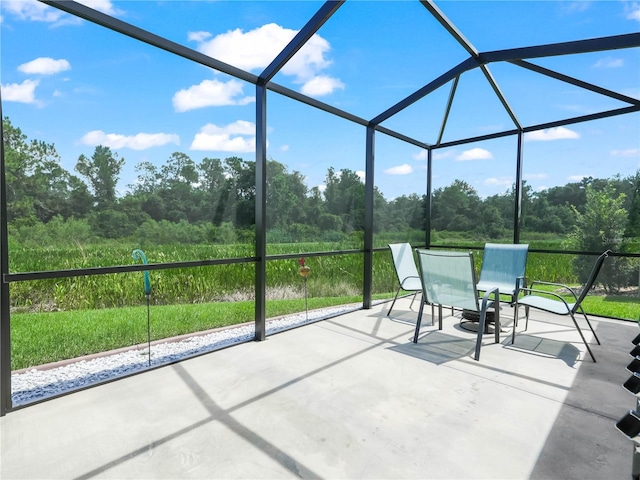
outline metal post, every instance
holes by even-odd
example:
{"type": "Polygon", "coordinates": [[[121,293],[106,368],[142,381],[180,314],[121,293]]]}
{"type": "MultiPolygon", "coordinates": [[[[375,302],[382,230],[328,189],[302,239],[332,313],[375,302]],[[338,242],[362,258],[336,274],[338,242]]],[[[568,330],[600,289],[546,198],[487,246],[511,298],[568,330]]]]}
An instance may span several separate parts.
{"type": "Polygon", "coordinates": [[[372,125],[368,125],[366,131],[366,152],[364,214],[364,273],[363,296],[363,308],[370,309],[372,305],[373,240],[374,202],[374,165],[375,129],[372,125]]]}
{"type": "MultiPolygon", "coordinates": [[[[4,130],[0,127],[0,280],[0,399],[0,416],[4,416],[12,407],[11,374],[11,340],[9,292],[9,284],[4,280],[9,271],[8,233],[7,224],[7,205],[4,144],[4,130]]],[[[0,98],[0,119],[2,119],[2,103],[0,98]]]]}
{"type": "Polygon", "coordinates": [[[431,148],[427,150],[428,154],[427,161],[427,181],[426,190],[425,213],[425,244],[426,248],[430,248],[431,244],[431,215],[432,193],[432,150],[431,148]]]}
{"type": "Polygon", "coordinates": [[[266,96],[267,90],[265,84],[259,83],[256,87],[256,154],[255,183],[256,187],[255,194],[255,255],[257,259],[255,267],[255,341],[263,341],[266,337],[266,215],[266,145],[267,141],[266,102],[266,96]]]}
{"type": "Polygon", "coordinates": [[[517,144],[516,175],[514,197],[514,220],[513,243],[518,244],[520,240],[520,232],[522,209],[522,176],[523,154],[523,130],[519,129],[518,131],[517,144]]]}

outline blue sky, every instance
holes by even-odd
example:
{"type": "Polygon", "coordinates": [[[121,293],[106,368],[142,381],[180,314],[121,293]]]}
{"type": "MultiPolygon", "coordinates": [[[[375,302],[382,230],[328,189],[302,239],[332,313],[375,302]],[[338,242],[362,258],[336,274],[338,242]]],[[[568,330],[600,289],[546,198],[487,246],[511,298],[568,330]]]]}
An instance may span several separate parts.
{"type": "MultiPolygon", "coordinates": [[[[73,17],[37,1],[0,1],[0,83],[2,87],[2,112],[29,137],[54,144],[66,169],[72,171],[81,153],[90,157],[96,145],[107,145],[126,161],[118,189],[123,194],[136,179],[135,165],[146,160],[161,166],[175,150],[186,153],[197,163],[205,157],[255,159],[255,90],[251,85],[73,17]]],[[[348,0],[273,80],[280,84],[361,117],[370,120],[469,56],[417,1],[366,1],[348,0]]],[[[306,1],[86,1],[81,3],[255,74],[260,73],[323,3],[306,1]]],[[[558,1],[524,2],[444,1],[435,3],[478,51],[487,51],[637,32],[640,28],[640,2],[625,0],[568,2],[558,1]]],[[[634,114],[536,132],[527,136],[524,147],[524,177],[536,191],[583,178],[633,174],[640,166],[640,114],[634,114]]],[[[268,156],[305,175],[309,187],[322,186],[328,167],[364,171],[364,128],[271,92],[268,97],[268,156]]],[[[490,64],[490,70],[522,125],[526,126],[621,107],[628,104],[538,75],[510,64],[490,64]]],[[[459,179],[469,182],[483,197],[505,192],[515,180],[516,138],[506,138],[434,151],[434,182],[436,189],[459,179]]],[[[444,142],[515,128],[481,72],[475,70],[462,74],[443,138],[444,142]]],[[[631,97],[640,98],[640,48],[533,60],[532,62],[631,97]]],[[[425,193],[426,152],[380,133],[376,137],[375,183],[388,200],[403,194],[425,193]]],[[[449,91],[449,83],[382,124],[428,144],[437,140],[449,91]]]]}

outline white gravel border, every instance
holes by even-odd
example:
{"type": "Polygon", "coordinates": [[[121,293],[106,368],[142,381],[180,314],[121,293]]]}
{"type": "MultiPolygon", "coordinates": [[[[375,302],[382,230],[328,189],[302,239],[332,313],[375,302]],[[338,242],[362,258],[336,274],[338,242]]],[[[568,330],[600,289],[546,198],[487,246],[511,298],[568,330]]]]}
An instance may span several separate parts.
{"type": "MultiPolygon", "coordinates": [[[[41,369],[35,368],[12,374],[11,380],[12,390],[12,405],[16,407],[62,394],[81,388],[201,354],[211,352],[222,348],[252,340],[255,335],[255,328],[253,324],[225,329],[203,335],[196,335],[177,341],[151,344],[151,366],[149,366],[148,348],[130,350],[114,354],[108,354],[87,360],[81,360],[53,368],[41,369]]],[[[362,308],[350,305],[304,312],[267,321],[266,330],[268,336],[288,329],[322,320],[362,308]]]]}

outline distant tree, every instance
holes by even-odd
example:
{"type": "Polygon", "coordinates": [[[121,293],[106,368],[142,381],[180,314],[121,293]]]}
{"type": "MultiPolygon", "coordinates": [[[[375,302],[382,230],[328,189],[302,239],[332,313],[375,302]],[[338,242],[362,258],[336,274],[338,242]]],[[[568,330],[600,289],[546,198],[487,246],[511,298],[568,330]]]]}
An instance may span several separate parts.
{"type": "Polygon", "coordinates": [[[275,226],[286,229],[290,225],[297,223],[305,223],[306,219],[306,214],[305,205],[307,197],[307,187],[304,181],[305,179],[301,173],[296,171],[289,173],[286,166],[274,160],[267,161],[267,188],[266,192],[267,212],[267,227],[271,228],[275,226]]]}
{"type": "MultiPolygon", "coordinates": [[[[576,219],[574,230],[568,237],[567,241],[570,247],[582,251],[601,252],[609,249],[615,252],[624,251],[624,235],[627,219],[627,212],[623,207],[625,199],[625,194],[616,195],[613,185],[606,185],[603,189],[598,190],[589,185],[585,188],[586,200],[583,213],[574,208],[576,219]]],[[[630,265],[627,259],[622,257],[612,257],[607,260],[598,278],[598,283],[602,284],[608,292],[616,292],[623,286],[628,284],[630,273],[630,265]]],[[[593,263],[593,258],[579,255],[574,262],[574,270],[580,281],[584,283],[587,279],[593,263]]]]}
{"type": "Polygon", "coordinates": [[[625,232],[625,237],[630,238],[636,238],[640,237],[640,170],[636,172],[634,179],[633,180],[634,186],[631,203],[629,208],[627,225],[625,232]]]}
{"type": "Polygon", "coordinates": [[[78,160],[75,169],[78,173],[87,179],[93,191],[95,203],[98,210],[103,210],[113,207],[116,201],[116,186],[119,179],[119,175],[125,162],[124,158],[119,159],[117,154],[112,152],[110,148],[105,146],[99,145],[95,149],[91,159],[82,154],[78,160]]]}
{"type": "Polygon", "coordinates": [[[9,118],[5,117],[2,122],[5,156],[5,167],[8,201],[7,210],[9,222],[32,223],[36,221],[47,222],[58,215],[65,219],[74,216],[79,219],[87,213],[87,187],[76,177],[68,173],[60,164],[60,158],[53,144],[48,144],[42,141],[28,139],[19,128],[13,126],[9,118]]]}
{"type": "Polygon", "coordinates": [[[200,205],[202,218],[213,223],[216,226],[222,226],[223,220],[229,217],[227,209],[230,205],[230,187],[226,172],[220,159],[205,157],[197,166],[200,178],[200,185],[199,189],[201,193],[200,205]]]}
{"type": "Polygon", "coordinates": [[[438,230],[461,231],[469,231],[475,228],[479,218],[480,208],[482,202],[475,189],[465,181],[457,179],[450,185],[443,188],[436,189],[433,194],[432,209],[432,228],[438,230]]]}
{"type": "Polygon", "coordinates": [[[227,193],[230,204],[225,210],[225,221],[231,221],[238,229],[249,229],[254,226],[255,212],[255,162],[249,162],[239,157],[228,157],[224,162],[226,175],[228,176],[226,184],[227,193]]]}
{"type": "Polygon", "coordinates": [[[326,204],[327,213],[338,216],[342,220],[343,232],[349,233],[355,230],[362,231],[364,227],[364,185],[356,172],[349,169],[343,169],[337,172],[333,167],[330,167],[326,175],[324,196],[326,204]]]}

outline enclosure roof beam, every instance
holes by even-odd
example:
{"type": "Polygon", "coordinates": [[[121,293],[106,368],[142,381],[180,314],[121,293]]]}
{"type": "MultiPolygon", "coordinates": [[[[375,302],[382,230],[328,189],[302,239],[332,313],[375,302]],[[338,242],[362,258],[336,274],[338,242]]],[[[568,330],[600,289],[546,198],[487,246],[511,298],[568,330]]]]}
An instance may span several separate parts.
{"type": "Polygon", "coordinates": [[[436,5],[432,0],[421,0],[420,2],[431,14],[449,33],[473,58],[478,58],[479,54],[477,50],[464,36],[436,5]]]}
{"type": "Polygon", "coordinates": [[[569,118],[567,119],[535,125],[523,128],[523,132],[528,132],[578,123],[606,118],[619,115],[628,114],[640,111],[640,105],[635,106],[631,106],[592,114],[569,118]]]}
{"type": "Polygon", "coordinates": [[[632,33],[606,37],[600,37],[591,39],[565,42],[527,47],[510,49],[481,53],[480,56],[480,62],[484,64],[496,62],[565,55],[588,53],[638,47],[640,46],[640,33],[632,33]]]}
{"type": "Polygon", "coordinates": [[[491,86],[500,101],[510,117],[516,127],[521,128],[521,125],[516,116],[513,110],[510,106],[503,94],[494,78],[491,73],[487,65],[481,65],[481,69],[491,86]]]}
{"type": "Polygon", "coordinates": [[[523,60],[513,60],[508,62],[523,68],[524,68],[579,87],[592,91],[596,93],[610,97],[620,101],[634,105],[640,105],[640,100],[617,93],[612,91],[589,83],[531,63],[523,60]]]}
{"type": "Polygon", "coordinates": [[[324,4],[299,32],[295,36],[291,41],[259,76],[260,83],[267,83],[306,43],[338,9],[346,0],[328,0],[324,4]]]}
{"type": "Polygon", "coordinates": [[[194,50],[140,28],[127,23],[74,1],[66,0],[38,0],[41,2],[101,26],[169,52],[200,64],[257,85],[258,77],[255,75],[220,61],[194,50]]]}
{"type": "Polygon", "coordinates": [[[448,82],[459,76],[463,73],[477,67],[479,62],[474,58],[470,57],[407,97],[371,120],[371,123],[377,125],[381,123],[419,100],[423,98],[448,82]]]}
{"type": "MultiPolygon", "coordinates": [[[[541,124],[524,127],[521,130],[526,133],[555,127],[601,119],[616,116],[640,112],[640,106],[630,106],[598,113],[592,114],[541,124]]],[[[432,147],[433,148],[445,148],[499,138],[518,134],[518,129],[509,130],[485,135],[446,142],[432,147]]]]}

